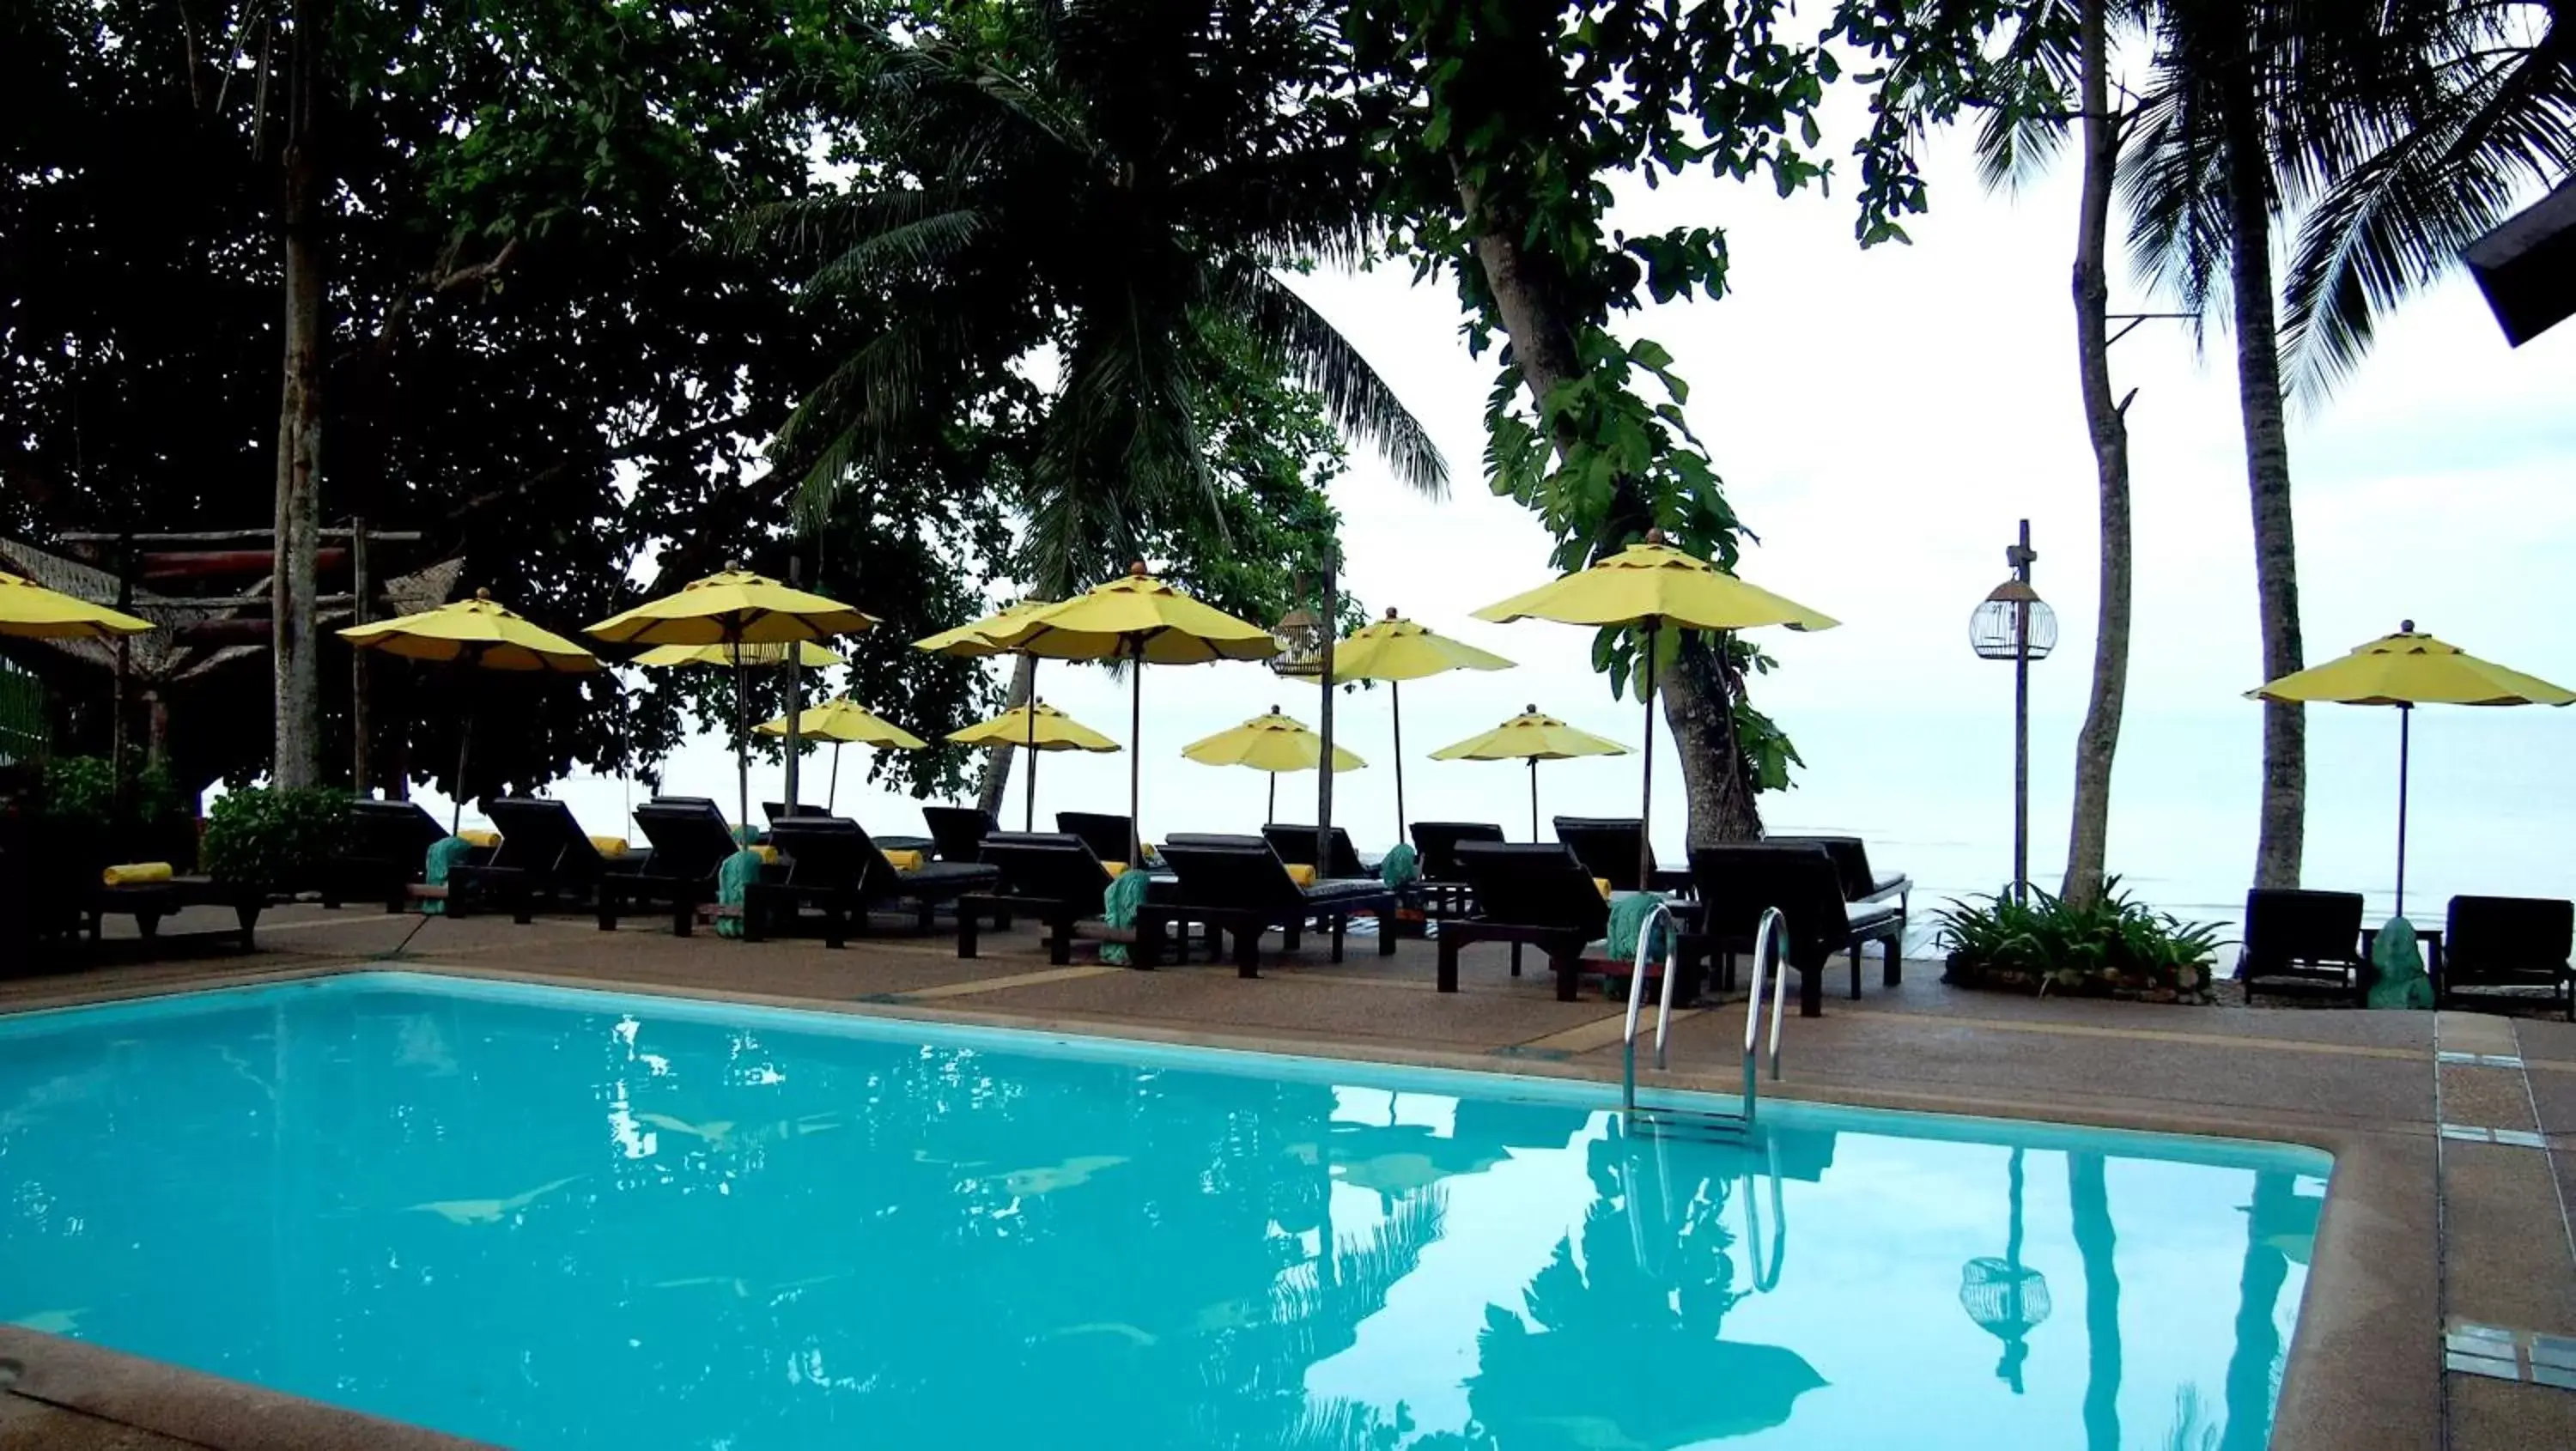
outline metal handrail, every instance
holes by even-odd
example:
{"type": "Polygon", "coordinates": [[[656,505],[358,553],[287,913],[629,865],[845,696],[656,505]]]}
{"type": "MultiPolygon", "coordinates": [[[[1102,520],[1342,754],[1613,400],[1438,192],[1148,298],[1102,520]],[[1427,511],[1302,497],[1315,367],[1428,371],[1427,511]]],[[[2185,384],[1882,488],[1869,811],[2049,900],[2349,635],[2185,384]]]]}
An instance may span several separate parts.
{"type": "MultiPolygon", "coordinates": [[[[1748,993],[1743,1056],[1743,1124],[1751,1128],[1758,1100],[1757,1046],[1763,1042],[1760,1033],[1766,975],[1772,987],[1768,1054],[1772,1080],[1780,1080],[1780,1040],[1787,974],[1782,941],[1786,931],[1785,915],[1777,908],[1765,908],[1758,921],[1748,993]]],[[[1655,1041],[1655,1066],[1659,1071],[1667,1067],[1667,1034],[1679,961],[1679,933],[1676,919],[1667,906],[1658,903],[1640,927],[1623,1025],[1623,1111],[1632,1114],[1636,1111],[1636,1039],[1643,1006],[1643,988],[1656,922],[1666,923],[1666,948],[1655,1041]]]]}
{"type": "Polygon", "coordinates": [[[1640,926],[1632,967],[1631,985],[1623,1028],[1623,1112],[1633,1113],[1636,1107],[1636,1034],[1642,1010],[1643,986],[1657,921],[1665,923],[1666,959],[1656,1042],[1656,1067],[1665,1067],[1664,1027],[1669,1017],[1672,982],[1678,962],[1679,931],[1676,920],[1667,905],[1658,902],[1640,926]]]}

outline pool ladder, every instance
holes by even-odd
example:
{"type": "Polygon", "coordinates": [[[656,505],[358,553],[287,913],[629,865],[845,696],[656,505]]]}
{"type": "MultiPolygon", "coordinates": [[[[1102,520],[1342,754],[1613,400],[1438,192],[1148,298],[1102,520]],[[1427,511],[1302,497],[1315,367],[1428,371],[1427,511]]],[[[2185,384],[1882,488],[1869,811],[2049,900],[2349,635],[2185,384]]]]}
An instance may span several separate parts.
{"type": "Polygon", "coordinates": [[[1679,927],[1668,907],[1658,904],[1639,930],[1625,1018],[1622,1115],[1633,1133],[1693,1132],[1729,1138],[1750,1137],[1760,1101],[1756,1051],[1760,1047],[1766,979],[1771,989],[1767,1051],[1771,1079],[1780,1079],[1780,1036],[1787,974],[1782,959],[1786,917],[1776,908],[1766,908],[1759,919],[1752,957],[1742,1059],[1741,1111],[1688,1109],[1672,1106],[1640,1106],[1637,1094],[1637,1045],[1647,970],[1658,923],[1663,927],[1665,953],[1654,1041],[1654,1069],[1667,1069],[1667,1036],[1676,978],[1679,974],[1679,927]]]}

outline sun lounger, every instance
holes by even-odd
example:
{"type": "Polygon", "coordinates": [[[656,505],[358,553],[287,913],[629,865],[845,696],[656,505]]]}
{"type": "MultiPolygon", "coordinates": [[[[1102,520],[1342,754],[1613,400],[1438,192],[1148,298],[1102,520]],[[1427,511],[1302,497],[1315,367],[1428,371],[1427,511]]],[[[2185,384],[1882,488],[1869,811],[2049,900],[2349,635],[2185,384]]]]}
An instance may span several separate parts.
{"type": "Polygon", "coordinates": [[[1871,866],[1864,838],[1845,835],[1781,835],[1764,837],[1764,845],[1820,845],[1834,862],[1847,903],[1869,902],[1890,896],[1909,897],[1911,884],[1907,874],[1875,872],[1871,866]]]}
{"type": "Polygon", "coordinates": [[[528,924],[538,901],[573,903],[592,898],[611,868],[562,801],[511,797],[489,803],[486,811],[502,840],[487,863],[455,866],[450,872],[447,914],[459,917],[491,900],[504,904],[516,923],[528,924]]]}
{"type": "Polygon", "coordinates": [[[2258,888],[2248,891],[2242,948],[2237,973],[2251,1004],[2259,987],[2277,996],[2306,995],[2343,996],[2358,1006],[2365,1002],[2370,975],[2360,951],[2365,903],[2360,893],[2258,888]]]}
{"type": "MultiPolygon", "coordinates": [[[[1608,881],[1613,892],[1637,891],[1641,822],[1634,818],[1582,818],[1560,816],[1552,819],[1558,841],[1568,847],[1593,876],[1608,881]]],[[[1651,889],[1673,893],[1688,892],[1692,875],[1686,870],[1656,867],[1648,847],[1651,889]]]]}
{"type": "Polygon", "coordinates": [[[224,882],[203,875],[186,875],[159,882],[109,886],[91,882],[85,899],[86,935],[93,946],[101,940],[106,915],[129,915],[135,918],[139,935],[148,940],[157,938],[160,921],[191,906],[228,907],[234,912],[241,950],[255,951],[254,929],[267,901],[267,891],[258,885],[224,882]]]}
{"type": "MultiPolygon", "coordinates": [[[[1316,867],[1315,830],[1312,826],[1272,823],[1263,826],[1262,837],[1285,864],[1316,867]]],[[[1320,877],[1331,879],[1376,879],[1378,874],[1361,861],[1345,828],[1334,826],[1329,837],[1330,867],[1317,873],[1320,877]]]]}
{"type": "Polygon", "coordinates": [[[792,810],[783,802],[763,802],[762,806],[766,820],[774,826],[777,822],[790,816],[800,819],[830,819],[834,814],[827,806],[817,803],[798,803],[792,810]]]}
{"type": "Polygon", "coordinates": [[[747,889],[743,918],[747,941],[774,934],[782,923],[792,926],[806,904],[821,907],[826,946],[841,947],[851,926],[865,931],[869,910],[883,902],[909,900],[915,904],[919,929],[930,931],[937,907],[996,887],[1001,875],[993,866],[970,863],[928,862],[914,870],[899,870],[858,823],[846,818],[794,818],[780,822],[772,834],[784,868],[778,880],[764,879],[747,889]]]}
{"type": "Polygon", "coordinates": [[[1105,895],[1114,878],[1083,839],[1069,833],[1023,833],[995,831],[978,839],[982,861],[1000,874],[996,886],[958,901],[958,954],[961,959],[975,958],[978,948],[978,918],[989,913],[1006,923],[1011,914],[1033,917],[1046,927],[1045,943],[1051,964],[1069,964],[1072,944],[1079,936],[1109,936],[1102,919],[1105,895]]]}
{"type": "Polygon", "coordinates": [[[1472,893],[1456,858],[1456,847],[1465,842],[1501,843],[1507,840],[1500,825],[1487,823],[1416,821],[1409,827],[1422,876],[1416,884],[1427,915],[1436,920],[1471,914],[1473,907],[1472,893]]]}
{"type": "Polygon", "coordinates": [[[1846,900],[1846,879],[1824,844],[1764,841],[1693,849],[1690,859],[1697,895],[1695,922],[1683,935],[1682,954],[1696,963],[1717,955],[1721,987],[1732,985],[1732,955],[1753,951],[1761,913],[1774,907],[1783,914],[1787,935],[1782,958],[1800,974],[1801,1015],[1812,1017],[1821,1013],[1823,975],[1834,953],[1849,954],[1851,999],[1861,997],[1861,956],[1867,943],[1882,943],[1884,986],[1900,985],[1904,910],[1899,903],[1882,900],[1853,903],[1846,900]]]}
{"type": "Polygon", "coordinates": [[[2553,998],[2564,998],[2569,1021],[2576,1021],[2576,967],[2571,967],[2571,938],[2576,936],[2576,905],[2566,900],[2456,895],[2449,903],[2442,950],[2434,978],[2437,1008],[2490,999],[2485,991],[2472,992],[2463,999],[2458,989],[2547,988],[2553,998]]]}
{"type": "Polygon", "coordinates": [[[1079,836],[1103,862],[1124,862],[1130,853],[1132,831],[1131,818],[1124,815],[1060,810],[1056,815],[1057,830],[1079,836]]]}
{"type": "Polygon", "coordinates": [[[725,862],[741,849],[719,807],[703,799],[667,798],[650,801],[635,808],[634,817],[651,847],[648,856],[635,868],[602,875],[597,891],[597,920],[601,931],[613,931],[629,908],[667,907],[675,936],[691,936],[699,906],[716,902],[719,875],[725,862]]]}
{"type": "Polygon", "coordinates": [[[329,869],[325,907],[337,907],[342,900],[381,901],[389,914],[405,909],[411,886],[424,880],[429,849],[450,833],[416,802],[361,799],[352,802],[347,849],[329,869]]]}
{"type": "Polygon", "coordinates": [[[1501,941],[1512,945],[1514,975],[1518,976],[1520,951],[1525,945],[1541,950],[1556,976],[1559,1001],[1575,1001],[1588,945],[1605,937],[1610,907],[1590,872],[1563,843],[1501,843],[1462,841],[1455,846],[1456,860],[1478,907],[1472,915],[1444,921],[1438,938],[1437,989],[1443,993],[1457,992],[1459,955],[1466,945],[1501,941]]]}
{"type": "Polygon", "coordinates": [[[1138,917],[1134,961],[1139,968],[1155,967],[1165,933],[1195,921],[1235,934],[1235,958],[1240,977],[1257,977],[1260,934],[1269,927],[1282,930],[1284,949],[1296,950],[1303,927],[1312,919],[1330,933],[1331,961],[1340,963],[1350,917],[1365,912],[1379,917],[1379,956],[1393,955],[1395,894],[1374,879],[1324,880],[1301,887],[1270,844],[1258,837],[1214,835],[1175,836],[1160,849],[1175,878],[1169,890],[1150,893],[1138,917]]]}
{"type": "Polygon", "coordinates": [[[979,808],[928,805],[921,808],[937,856],[941,861],[972,863],[981,860],[979,846],[985,838],[999,831],[1000,827],[993,814],[979,808]]]}

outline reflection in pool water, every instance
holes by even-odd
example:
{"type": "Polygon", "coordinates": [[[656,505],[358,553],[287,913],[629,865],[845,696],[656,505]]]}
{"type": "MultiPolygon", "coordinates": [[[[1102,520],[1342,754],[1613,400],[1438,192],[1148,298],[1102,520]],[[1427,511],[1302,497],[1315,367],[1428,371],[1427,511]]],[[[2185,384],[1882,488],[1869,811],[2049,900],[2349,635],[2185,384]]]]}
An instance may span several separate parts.
{"type": "Polygon", "coordinates": [[[1782,1112],[1752,1145],[1633,1138],[1586,1102],[1504,1099],[1494,1081],[1098,1046],[1066,1055],[1042,1039],[858,1025],[746,1009],[483,987],[388,975],[0,1022],[0,1318],[518,1447],[880,1445],[1582,1450],[1693,1445],[2120,1448],[2124,1443],[2262,1445],[2321,1190],[2316,1157],[1992,1125],[1782,1112]]]}

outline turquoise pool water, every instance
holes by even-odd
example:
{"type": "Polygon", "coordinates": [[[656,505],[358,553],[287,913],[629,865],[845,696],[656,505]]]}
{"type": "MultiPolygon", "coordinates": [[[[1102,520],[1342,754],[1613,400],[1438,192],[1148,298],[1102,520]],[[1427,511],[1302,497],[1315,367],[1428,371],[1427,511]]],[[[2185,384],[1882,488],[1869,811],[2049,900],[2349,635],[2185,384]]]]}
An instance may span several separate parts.
{"type": "Polygon", "coordinates": [[[2066,1448],[2261,1446],[2303,1285],[2325,1157],[2230,1143],[1772,1105],[1752,1146],[1626,1138],[1598,1088],[380,974],[0,1020],[0,1319],[522,1448],[904,1446],[1608,1451],[1623,1447],[2066,1448]]]}

